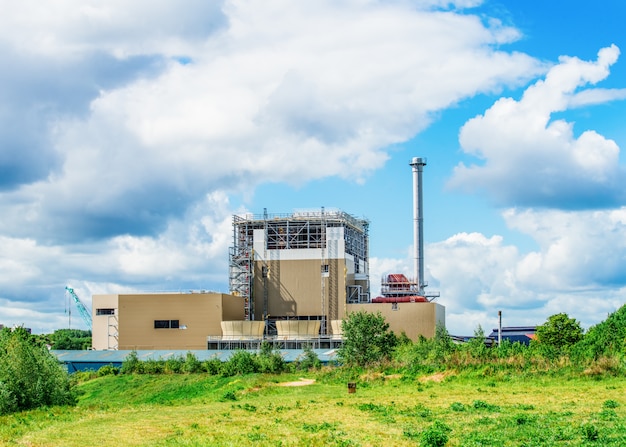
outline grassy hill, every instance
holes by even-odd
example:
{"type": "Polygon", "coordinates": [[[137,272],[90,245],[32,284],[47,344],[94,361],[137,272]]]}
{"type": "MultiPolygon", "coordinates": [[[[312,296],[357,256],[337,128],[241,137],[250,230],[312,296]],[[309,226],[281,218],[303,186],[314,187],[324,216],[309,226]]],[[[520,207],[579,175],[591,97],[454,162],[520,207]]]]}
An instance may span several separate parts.
{"type": "Polygon", "coordinates": [[[92,379],[78,385],[80,395],[77,407],[56,407],[0,417],[0,445],[67,446],[105,445],[110,446],[328,446],[415,446],[577,446],[581,445],[626,446],[626,416],[625,377],[594,377],[571,373],[521,374],[502,373],[487,377],[481,372],[441,373],[428,376],[408,377],[370,372],[349,380],[343,371],[332,370],[305,374],[313,383],[301,381],[301,376],[292,374],[224,377],[203,374],[161,375],[113,375],[92,379]],[[356,393],[348,394],[347,380],[357,381],[356,393]]]}

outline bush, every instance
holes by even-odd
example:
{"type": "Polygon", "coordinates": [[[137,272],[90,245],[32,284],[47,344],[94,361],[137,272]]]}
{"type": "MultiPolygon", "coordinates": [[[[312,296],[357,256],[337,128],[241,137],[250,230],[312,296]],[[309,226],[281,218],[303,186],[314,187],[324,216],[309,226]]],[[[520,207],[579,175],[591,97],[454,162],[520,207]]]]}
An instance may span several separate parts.
{"type": "Polygon", "coordinates": [[[4,414],[46,406],[61,405],[74,405],[76,401],[69,375],[54,356],[46,348],[36,344],[33,337],[23,328],[14,329],[4,328],[0,333],[0,414],[4,414]]]}
{"type": "Polygon", "coordinates": [[[198,373],[202,371],[202,364],[196,357],[193,353],[187,352],[184,362],[183,369],[184,372],[189,374],[198,373]]]}
{"type": "Polygon", "coordinates": [[[342,330],[344,338],[344,343],[338,351],[338,357],[345,364],[351,366],[364,366],[390,359],[397,343],[397,339],[394,333],[389,330],[389,325],[379,311],[375,314],[363,311],[358,311],[350,314],[342,323],[342,330]]]}
{"type": "Polygon", "coordinates": [[[165,367],[164,372],[171,374],[177,374],[182,372],[184,364],[183,358],[179,357],[173,357],[165,360],[165,367]]]}
{"type": "Polygon", "coordinates": [[[537,339],[540,345],[555,349],[557,353],[566,351],[583,339],[583,330],[579,322],[574,319],[569,317],[566,313],[561,313],[550,316],[546,322],[537,328],[536,333],[537,339]]]}
{"type": "Polygon", "coordinates": [[[451,430],[446,424],[439,421],[435,421],[432,426],[427,429],[423,431],[420,437],[421,445],[427,447],[441,447],[445,446],[449,438],[448,434],[451,430]]]}
{"type": "Polygon", "coordinates": [[[258,372],[258,365],[256,355],[244,350],[236,350],[228,361],[223,364],[220,373],[225,376],[243,375],[258,372]]]}
{"type": "Polygon", "coordinates": [[[599,436],[599,432],[596,426],[590,423],[587,423],[582,425],[581,429],[583,437],[584,440],[589,441],[594,441],[598,440],[599,436]]]}
{"type": "Polygon", "coordinates": [[[120,372],[123,374],[143,373],[143,366],[142,362],[138,359],[137,352],[133,350],[127,355],[122,364],[120,372]]]}
{"type": "Polygon", "coordinates": [[[271,344],[264,341],[261,345],[261,352],[256,359],[258,372],[277,374],[283,372],[286,368],[286,364],[280,352],[273,350],[271,344]]]}
{"type": "Polygon", "coordinates": [[[208,374],[213,375],[217,375],[221,374],[222,367],[224,363],[217,358],[213,358],[203,362],[203,368],[208,374]]]}
{"type": "Polygon", "coordinates": [[[317,369],[321,368],[321,362],[317,355],[309,345],[305,345],[303,348],[303,356],[299,357],[296,361],[295,367],[299,370],[309,370],[313,368],[317,369]]]}
{"type": "Polygon", "coordinates": [[[597,360],[603,357],[611,357],[615,356],[622,357],[626,356],[626,304],[614,313],[610,314],[606,320],[590,328],[587,332],[582,341],[577,344],[575,348],[576,354],[580,357],[588,359],[597,360]]]}
{"type": "Polygon", "coordinates": [[[119,373],[120,369],[111,365],[105,365],[98,369],[97,374],[98,377],[101,377],[109,375],[116,375],[119,373]]]}

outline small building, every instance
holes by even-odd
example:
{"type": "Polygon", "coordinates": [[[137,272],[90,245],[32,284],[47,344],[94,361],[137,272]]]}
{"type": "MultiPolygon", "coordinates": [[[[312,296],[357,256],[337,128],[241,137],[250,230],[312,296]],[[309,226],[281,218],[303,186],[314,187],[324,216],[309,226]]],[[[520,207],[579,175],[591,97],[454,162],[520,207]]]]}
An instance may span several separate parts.
{"type": "MultiPolygon", "coordinates": [[[[522,344],[529,345],[530,341],[535,337],[536,330],[536,326],[511,326],[509,327],[502,327],[502,341],[507,340],[511,342],[511,343],[518,342],[522,344]]],[[[493,339],[497,344],[499,331],[498,328],[494,328],[488,337],[488,338],[493,339]]]]}

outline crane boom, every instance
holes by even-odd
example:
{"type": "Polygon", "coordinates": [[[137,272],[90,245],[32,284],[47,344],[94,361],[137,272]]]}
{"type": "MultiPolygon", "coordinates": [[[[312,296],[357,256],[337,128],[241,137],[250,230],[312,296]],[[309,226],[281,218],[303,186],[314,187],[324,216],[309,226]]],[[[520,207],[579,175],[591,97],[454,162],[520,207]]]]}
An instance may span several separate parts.
{"type": "Polygon", "coordinates": [[[73,299],[77,307],[82,318],[90,330],[92,330],[92,318],[91,314],[86,307],[81,301],[72,288],[66,286],[65,288],[67,292],[73,299]]]}

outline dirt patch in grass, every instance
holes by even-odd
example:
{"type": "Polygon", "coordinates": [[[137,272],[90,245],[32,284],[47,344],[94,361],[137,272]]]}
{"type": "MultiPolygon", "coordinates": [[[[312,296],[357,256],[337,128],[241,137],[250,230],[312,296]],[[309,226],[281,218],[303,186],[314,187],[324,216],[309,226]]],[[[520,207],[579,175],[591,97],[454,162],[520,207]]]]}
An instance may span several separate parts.
{"type": "Polygon", "coordinates": [[[438,383],[443,381],[446,377],[450,376],[450,373],[440,372],[428,376],[420,377],[419,380],[421,382],[426,382],[431,381],[436,382],[438,383]]]}
{"type": "Polygon", "coordinates": [[[302,378],[298,381],[286,382],[279,383],[276,385],[286,387],[291,387],[306,386],[311,385],[315,383],[315,379],[306,379],[302,378]]]}

